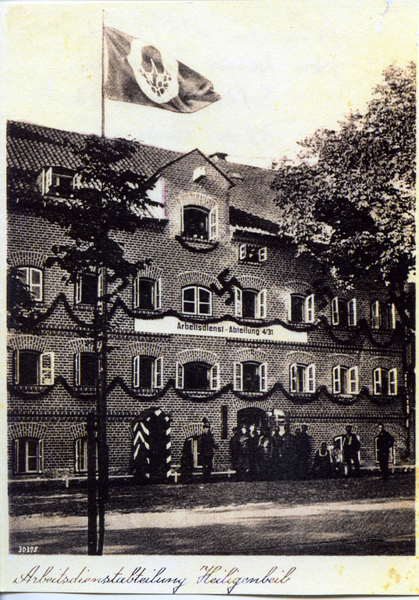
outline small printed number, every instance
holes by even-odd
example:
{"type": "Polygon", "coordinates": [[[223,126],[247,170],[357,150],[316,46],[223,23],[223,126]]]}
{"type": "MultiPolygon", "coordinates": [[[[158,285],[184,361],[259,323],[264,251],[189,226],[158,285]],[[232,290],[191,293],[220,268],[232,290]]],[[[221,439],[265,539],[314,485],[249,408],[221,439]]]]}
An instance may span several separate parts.
{"type": "Polygon", "coordinates": [[[18,554],[19,553],[37,553],[38,549],[38,547],[36,546],[19,546],[18,554]]]}

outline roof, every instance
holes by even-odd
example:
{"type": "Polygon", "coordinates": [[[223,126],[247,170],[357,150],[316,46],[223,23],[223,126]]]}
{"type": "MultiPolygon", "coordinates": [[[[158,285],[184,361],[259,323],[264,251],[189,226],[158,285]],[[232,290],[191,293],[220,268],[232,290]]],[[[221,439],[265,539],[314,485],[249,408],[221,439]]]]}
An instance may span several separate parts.
{"type": "MultiPolygon", "coordinates": [[[[35,184],[35,178],[44,166],[58,166],[76,170],[80,165],[80,160],[70,148],[76,146],[86,135],[23,122],[9,121],[7,128],[7,160],[9,171],[9,185],[11,182],[14,191],[22,194],[35,184]]],[[[272,170],[230,162],[222,159],[212,163],[210,158],[204,157],[234,185],[230,190],[230,206],[237,209],[234,213],[234,226],[250,230],[256,228],[273,233],[272,224],[279,224],[280,216],[279,210],[274,203],[275,194],[270,186],[275,174],[272,170]],[[252,216],[256,217],[257,224],[252,222],[252,216]]],[[[149,178],[160,170],[189,153],[182,153],[134,142],[135,150],[124,166],[149,178]]]]}

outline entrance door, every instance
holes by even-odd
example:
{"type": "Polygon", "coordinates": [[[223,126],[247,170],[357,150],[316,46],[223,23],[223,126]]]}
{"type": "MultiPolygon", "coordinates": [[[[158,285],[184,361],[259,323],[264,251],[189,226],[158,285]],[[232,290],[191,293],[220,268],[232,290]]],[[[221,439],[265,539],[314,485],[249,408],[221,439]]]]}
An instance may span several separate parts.
{"type": "Polygon", "coordinates": [[[253,408],[246,408],[238,411],[237,416],[237,425],[240,429],[244,424],[247,428],[252,424],[254,424],[262,429],[269,426],[269,424],[267,415],[265,411],[259,408],[251,407],[253,408]]]}

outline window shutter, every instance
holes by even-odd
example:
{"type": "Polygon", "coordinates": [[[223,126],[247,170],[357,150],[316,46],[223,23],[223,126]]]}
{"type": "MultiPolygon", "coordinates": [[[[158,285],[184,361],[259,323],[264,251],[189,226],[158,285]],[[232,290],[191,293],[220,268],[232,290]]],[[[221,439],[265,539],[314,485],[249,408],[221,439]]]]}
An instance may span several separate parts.
{"type": "Polygon", "coordinates": [[[178,362],[176,364],[176,388],[179,389],[183,389],[184,385],[184,370],[183,365],[178,362]]]}
{"type": "Polygon", "coordinates": [[[155,285],[155,309],[160,309],[161,307],[161,278],[160,278],[156,280],[155,285]]]}
{"type": "Polygon", "coordinates": [[[315,391],[315,364],[312,364],[307,367],[306,373],[307,371],[307,392],[312,393],[316,392],[315,391]]]}
{"type": "Polygon", "coordinates": [[[395,329],[396,325],[396,315],[395,306],[392,302],[389,307],[389,324],[391,329],[395,329]]]}
{"type": "Polygon", "coordinates": [[[257,314],[258,318],[266,318],[266,305],[267,293],[266,289],[262,289],[259,293],[257,297],[258,306],[257,307],[257,314]]]}
{"type": "Polygon", "coordinates": [[[267,363],[265,362],[260,365],[260,391],[265,392],[267,391],[267,363]]]}
{"type": "Polygon", "coordinates": [[[235,287],[235,316],[237,317],[241,317],[242,315],[242,291],[239,287],[235,287]]]}
{"type": "Polygon", "coordinates": [[[219,373],[219,365],[218,363],[213,365],[210,371],[210,389],[213,390],[218,390],[220,386],[219,373]]]}
{"type": "Polygon", "coordinates": [[[82,295],[82,277],[80,276],[78,276],[76,281],[75,288],[75,300],[76,304],[77,304],[81,303],[82,295]]]}
{"type": "Polygon", "coordinates": [[[293,363],[290,367],[290,391],[293,392],[297,392],[297,365],[293,363]]]}
{"type": "Polygon", "coordinates": [[[210,211],[209,220],[209,238],[210,240],[214,239],[218,237],[218,206],[216,206],[210,211]]]}
{"type": "Polygon", "coordinates": [[[376,395],[380,395],[382,392],[382,377],[381,368],[376,368],[373,373],[374,393],[376,395]]]}
{"type": "Polygon", "coordinates": [[[140,384],[140,356],[136,355],[133,359],[133,387],[135,388],[139,388],[140,384]]]}
{"type": "Polygon", "coordinates": [[[339,325],[339,301],[338,297],[334,297],[332,301],[332,325],[339,325]]]}
{"type": "MultiPolygon", "coordinates": [[[[29,287],[34,299],[38,301],[42,301],[42,271],[38,269],[32,268],[27,269],[30,280],[29,287]]],[[[28,281],[28,276],[26,280],[28,281]]]]}
{"type": "Polygon", "coordinates": [[[133,308],[135,309],[139,307],[139,288],[140,284],[139,275],[137,274],[133,279],[133,308]]]}
{"type": "Polygon", "coordinates": [[[397,370],[398,369],[394,368],[390,370],[389,371],[389,394],[392,395],[397,395],[397,370]]]}
{"type": "Polygon", "coordinates": [[[306,311],[306,322],[311,323],[315,322],[314,321],[314,295],[312,294],[305,299],[306,311]]]}
{"type": "Polygon", "coordinates": [[[372,328],[377,329],[379,329],[380,325],[380,308],[379,301],[375,301],[371,306],[371,324],[372,328]]]}
{"type": "Polygon", "coordinates": [[[184,208],[185,207],[181,206],[180,211],[180,231],[183,236],[184,233],[184,208]]]}
{"type": "Polygon", "coordinates": [[[78,353],[74,355],[74,385],[79,387],[80,383],[81,373],[80,365],[81,359],[81,355],[82,354],[78,353]]]}
{"type": "Polygon", "coordinates": [[[163,386],[163,357],[160,357],[155,360],[154,367],[154,387],[160,390],[163,386]]]}
{"type": "Polygon", "coordinates": [[[355,298],[354,298],[348,302],[348,325],[351,326],[356,326],[357,322],[356,300],[355,298]]]}
{"type": "Polygon", "coordinates": [[[246,260],[247,248],[246,244],[241,244],[239,247],[239,259],[242,260],[246,260]]]}
{"type": "Polygon", "coordinates": [[[105,293],[105,290],[104,286],[105,278],[104,270],[100,269],[97,280],[97,293],[98,299],[102,299],[105,293]]]}
{"type": "Polygon", "coordinates": [[[41,354],[40,359],[40,385],[54,385],[54,352],[48,352],[41,354]]]}
{"type": "Polygon", "coordinates": [[[45,182],[44,186],[43,193],[46,194],[48,193],[50,188],[52,184],[52,166],[45,171],[45,176],[44,180],[45,182]]]}
{"type": "Polygon", "coordinates": [[[266,261],[267,259],[267,247],[263,247],[259,249],[258,253],[259,261],[262,262],[266,261]]]}
{"type": "Polygon", "coordinates": [[[14,381],[16,385],[19,384],[19,350],[16,350],[14,353],[14,381]]]}
{"type": "Polygon", "coordinates": [[[335,366],[333,369],[333,393],[336,394],[342,393],[341,392],[340,369],[340,366],[335,366]]]}
{"type": "Polygon", "coordinates": [[[38,442],[38,472],[43,472],[43,439],[39,439],[38,442]]]}
{"type": "Polygon", "coordinates": [[[355,367],[350,368],[348,372],[349,384],[349,393],[353,394],[357,394],[358,392],[358,369],[355,365],[355,367]]]}
{"type": "Polygon", "coordinates": [[[243,367],[242,363],[234,363],[234,390],[237,391],[242,391],[243,387],[243,367]]]}

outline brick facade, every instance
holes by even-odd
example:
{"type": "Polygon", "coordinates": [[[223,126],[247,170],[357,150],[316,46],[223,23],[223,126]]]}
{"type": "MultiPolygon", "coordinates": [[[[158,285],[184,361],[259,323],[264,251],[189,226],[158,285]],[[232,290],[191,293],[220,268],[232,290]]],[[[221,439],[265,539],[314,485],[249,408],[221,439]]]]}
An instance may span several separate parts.
{"type": "MultiPolygon", "coordinates": [[[[108,363],[108,437],[111,476],[133,472],[133,425],[147,409],[159,409],[170,419],[171,463],[175,470],[180,464],[184,441],[201,433],[203,417],[209,419],[218,447],[213,465],[217,472],[230,468],[229,441],[234,426],[249,419],[275,426],[277,414],[284,414],[293,431],[307,423],[314,452],[323,440],[330,444],[349,422],[361,440],[361,463],[375,465],[374,438],[381,420],[396,440],[396,461],[400,463],[404,457],[407,419],[404,386],[404,335],[396,315],[396,325],[379,330],[372,327],[371,304],[388,302],[385,289],[379,289],[372,279],[358,282],[353,290],[343,292],[333,288],[333,282],[323,280],[320,294],[315,265],[296,255],[291,243],[272,234],[279,216],[266,208],[273,196],[268,185],[273,173],[224,161],[212,162],[197,150],[182,156],[154,149],[148,175],[158,170],[164,183],[162,217],[131,233],[114,232],[129,260],[151,259],[138,276],[160,284],[161,301],[159,309],[133,309],[133,285],[120,292],[121,305],[113,316],[108,363]],[[213,239],[196,239],[182,235],[183,210],[190,205],[216,214],[216,232],[213,239]],[[215,388],[192,390],[179,387],[179,371],[192,362],[218,368],[215,388]],[[134,385],[134,364],[136,356],[161,360],[161,382],[146,389],[134,385]],[[266,365],[264,387],[258,391],[237,389],[237,364],[266,365]],[[290,365],[315,365],[315,390],[291,391],[290,365]],[[332,299],[337,296],[344,301],[356,300],[356,325],[332,325],[332,299]],[[237,316],[234,287],[260,296],[254,301],[264,307],[251,318],[237,316]],[[290,322],[292,294],[308,297],[314,295],[310,322],[290,322]],[[357,389],[335,392],[332,369],[338,365],[346,369],[357,368],[357,389]],[[396,373],[397,387],[377,394],[373,374],[376,369],[396,373]],[[239,258],[242,245],[266,249],[266,260],[253,261],[239,258]],[[211,306],[198,295],[187,305],[181,291],[188,287],[209,292],[211,306]],[[192,175],[197,167],[205,167],[205,175],[195,182],[192,175]],[[167,319],[172,318],[178,330],[167,330],[167,319]],[[217,327],[233,328],[228,336],[217,331],[217,327]],[[188,305],[200,314],[191,315],[188,305]],[[156,324],[152,331],[146,323],[156,324]],[[236,209],[234,226],[231,216],[236,209]]],[[[91,318],[91,307],[75,304],[75,286],[66,284],[57,266],[46,270],[43,266],[53,244],[63,240],[63,231],[26,209],[20,209],[15,190],[9,204],[8,233],[9,262],[16,267],[35,267],[43,272],[43,296],[40,305],[46,311],[62,293],[67,302],[61,300],[34,335],[10,332],[8,347],[9,477],[69,477],[77,475],[76,441],[85,437],[87,414],[95,408],[95,390],[75,384],[75,356],[93,351],[93,345],[81,323],[91,318]],[[17,358],[24,351],[53,355],[54,383],[23,385],[16,381],[17,358]],[[42,440],[42,463],[18,464],[16,440],[42,440]]],[[[11,171],[36,177],[47,164],[75,165],[57,152],[55,161],[45,159],[37,146],[48,143],[52,154],[58,137],[72,134],[16,123],[10,129],[11,171]]]]}

